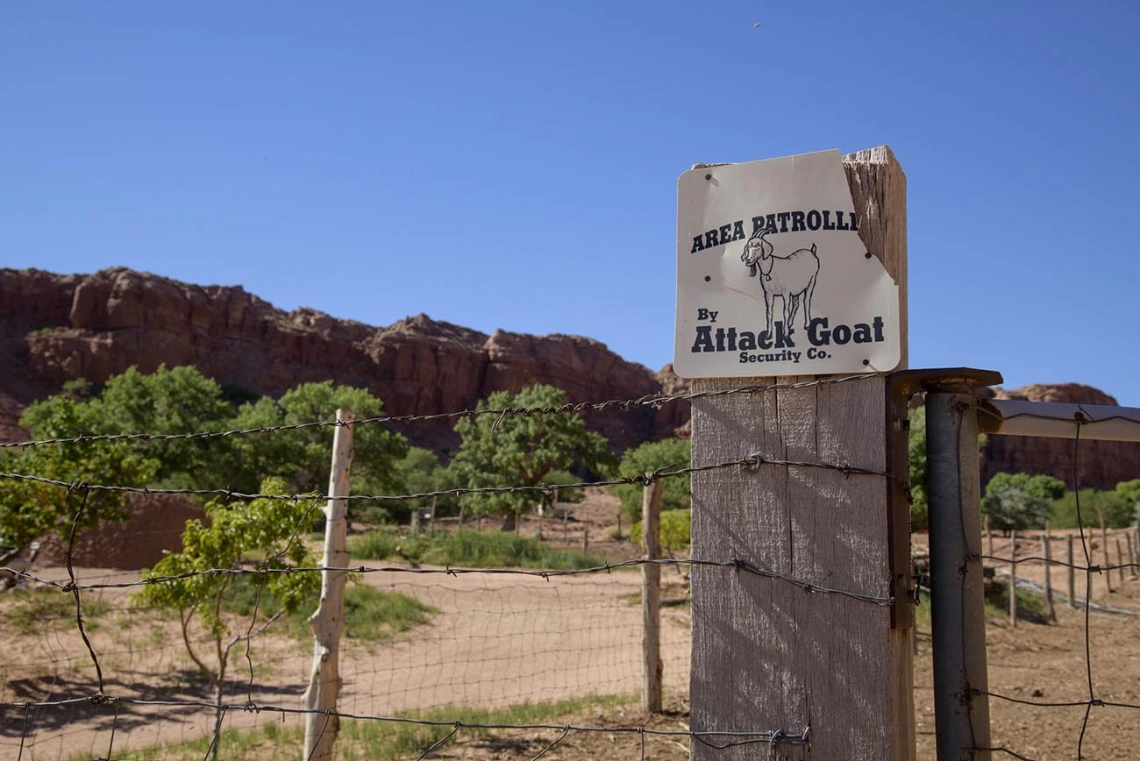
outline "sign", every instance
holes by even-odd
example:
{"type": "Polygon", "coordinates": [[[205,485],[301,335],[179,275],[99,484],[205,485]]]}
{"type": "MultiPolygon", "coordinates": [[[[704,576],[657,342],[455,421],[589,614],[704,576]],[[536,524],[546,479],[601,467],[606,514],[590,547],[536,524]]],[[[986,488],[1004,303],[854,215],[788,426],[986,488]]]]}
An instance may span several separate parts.
{"type": "Polygon", "coordinates": [[[839,151],[827,151],[770,160],[693,169],[679,177],[677,310],[674,371],[683,378],[838,374],[890,371],[900,362],[899,290],[877,257],[869,255],[858,234],[859,226],[839,151]]]}

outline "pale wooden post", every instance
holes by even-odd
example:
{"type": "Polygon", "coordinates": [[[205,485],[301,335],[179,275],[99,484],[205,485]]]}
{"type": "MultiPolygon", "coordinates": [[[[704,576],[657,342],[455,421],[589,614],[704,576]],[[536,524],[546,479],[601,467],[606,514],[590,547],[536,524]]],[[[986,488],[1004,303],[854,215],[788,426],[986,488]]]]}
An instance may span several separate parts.
{"type": "Polygon", "coordinates": [[[345,569],[350,561],[347,546],[347,497],[350,492],[350,468],[354,453],[352,429],[353,413],[347,410],[336,410],[338,425],[335,429],[326,518],[321,597],[318,609],[309,620],[314,633],[314,656],[309,684],[302,698],[302,706],[311,713],[306,714],[303,761],[331,761],[335,742],[339,729],[339,718],[326,712],[335,712],[341,683],[339,672],[339,655],[340,639],[345,627],[344,600],[347,572],[328,568],[345,569]]]}
{"type": "Polygon", "coordinates": [[[1016,531],[1011,529],[1010,534],[1011,545],[1010,554],[1009,585],[1009,611],[1011,626],[1017,627],[1017,596],[1016,592],[1017,572],[1016,553],[1017,543],[1016,531]]]}
{"type": "Polygon", "coordinates": [[[1099,517],[1102,541],[1102,553],[1104,560],[1105,569],[1103,570],[1105,582],[1105,586],[1108,593],[1114,593],[1111,577],[1111,572],[1107,569],[1111,564],[1109,554],[1108,538],[1105,518],[1103,510],[1099,510],[1099,517]]]}
{"type": "Polygon", "coordinates": [[[1047,522],[1045,531],[1042,536],[1042,546],[1044,573],[1044,581],[1046,605],[1046,612],[1049,620],[1056,621],[1056,614],[1053,597],[1051,578],[1051,571],[1052,567],[1051,558],[1051,544],[1049,532],[1049,526],[1047,522]]]}
{"type": "MultiPolygon", "coordinates": [[[[693,560],[724,561],[739,558],[758,567],[820,585],[886,599],[902,588],[895,609],[837,594],[812,593],[780,579],[696,564],[692,571],[692,612],[691,729],[696,732],[773,730],[799,734],[810,726],[810,745],[775,746],[780,758],[911,761],[915,752],[910,611],[905,596],[910,558],[909,528],[886,521],[893,483],[883,477],[847,475],[838,470],[761,465],[756,472],[724,468],[693,474],[693,560]],[[892,611],[901,619],[892,629],[892,611]]],[[[887,378],[874,376],[855,382],[695,399],[692,404],[693,466],[728,462],[753,452],[788,460],[847,464],[877,471],[888,471],[894,460],[892,447],[903,441],[903,480],[905,476],[905,430],[888,425],[887,378]]],[[[879,147],[845,157],[844,163],[864,246],[881,261],[900,289],[901,369],[907,365],[906,177],[888,147],[879,147]]],[[[768,752],[748,743],[724,749],[693,742],[691,759],[725,761],[755,758],[768,752]]],[[[694,392],[813,380],[813,376],[694,380],[694,392]]]]}
{"type": "Polygon", "coordinates": [[[1126,533],[1125,536],[1126,541],[1128,562],[1130,567],[1129,572],[1130,577],[1135,578],[1136,574],[1135,559],[1135,553],[1131,533],[1126,533]]]}
{"type": "Polygon", "coordinates": [[[1071,533],[1066,536],[1067,560],[1067,583],[1070,608],[1078,608],[1075,592],[1075,573],[1074,538],[1071,533]]]}
{"type": "Polygon", "coordinates": [[[984,527],[987,543],[987,555],[991,557],[993,556],[993,532],[991,526],[990,516],[987,514],[984,518],[984,527]]]}
{"type": "MultiPolygon", "coordinates": [[[[647,712],[661,712],[663,703],[662,686],[663,666],[660,655],[660,565],[650,562],[642,565],[643,653],[642,709],[647,712]]],[[[642,535],[644,550],[644,558],[649,561],[655,560],[660,556],[659,543],[659,523],[662,495],[660,482],[654,481],[643,488],[642,535]]]]}

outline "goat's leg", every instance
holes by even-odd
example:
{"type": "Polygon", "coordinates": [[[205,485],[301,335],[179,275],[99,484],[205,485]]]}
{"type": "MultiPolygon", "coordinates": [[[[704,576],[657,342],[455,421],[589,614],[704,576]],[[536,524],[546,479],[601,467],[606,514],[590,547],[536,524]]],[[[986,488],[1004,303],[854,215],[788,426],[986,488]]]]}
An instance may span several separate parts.
{"type": "Polygon", "coordinates": [[[804,299],[804,326],[805,330],[809,329],[812,318],[812,303],[814,291],[818,275],[818,271],[809,281],[807,287],[803,293],[804,299]]]}
{"type": "Polygon", "coordinates": [[[773,296],[767,289],[763,290],[766,310],[766,332],[769,337],[773,337],[773,296]]]}
{"type": "Polygon", "coordinates": [[[786,303],[790,302],[790,310],[786,317],[785,326],[787,334],[790,337],[794,332],[795,319],[800,305],[801,295],[799,294],[793,296],[789,295],[785,297],[786,303]]]}

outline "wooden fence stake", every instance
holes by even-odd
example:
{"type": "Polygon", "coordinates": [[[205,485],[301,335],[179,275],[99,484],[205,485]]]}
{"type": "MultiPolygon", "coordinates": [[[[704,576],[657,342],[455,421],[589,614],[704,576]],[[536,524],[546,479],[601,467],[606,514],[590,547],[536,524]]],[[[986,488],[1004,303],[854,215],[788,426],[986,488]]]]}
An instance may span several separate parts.
{"type": "Polygon", "coordinates": [[[1046,612],[1050,621],[1056,621],[1056,613],[1054,604],[1051,580],[1051,571],[1052,567],[1051,558],[1051,543],[1049,533],[1049,528],[1047,523],[1046,529],[1042,536],[1042,543],[1044,574],[1044,580],[1046,607],[1046,612]]]}
{"type": "MultiPolygon", "coordinates": [[[[721,468],[692,474],[692,556],[695,561],[740,561],[803,581],[885,599],[897,595],[894,606],[871,604],[841,594],[813,593],[780,578],[698,564],[692,568],[692,610],[691,727],[694,732],[738,732],[745,726],[798,734],[810,725],[810,758],[912,761],[915,751],[912,660],[909,638],[914,619],[908,602],[910,555],[909,528],[887,506],[906,509],[891,498],[896,485],[887,479],[844,474],[841,470],[761,464],[756,470],[721,468]]],[[[905,420],[888,409],[887,378],[880,375],[851,382],[695,399],[692,404],[692,463],[697,467],[732,461],[750,452],[796,461],[849,464],[880,471],[895,468],[895,448],[901,440],[905,478],[905,420]]],[[[898,369],[907,368],[906,177],[888,147],[879,147],[844,157],[844,166],[858,222],[858,232],[869,254],[879,258],[898,286],[902,357],[898,369]]],[[[693,392],[814,380],[813,376],[694,379],[693,392]]],[[[719,749],[710,743],[692,743],[692,761],[737,761],[765,754],[753,744],[719,749]]],[[[803,758],[802,749],[776,745],[773,754],[803,758]]]]}
{"type": "Polygon", "coordinates": [[[589,531],[588,526],[585,526],[583,530],[582,547],[582,553],[588,553],[589,549],[589,531]]]}
{"type": "Polygon", "coordinates": [[[1067,567],[1067,587],[1070,607],[1074,609],[1078,607],[1075,592],[1074,536],[1070,533],[1066,537],[1067,567]]]}
{"type": "Polygon", "coordinates": [[[991,557],[993,556],[993,532],[991,525],[990,516],[987,514],[984,519],[984,527],[987,543],[987,550],[986,554],[991,557]]]}
{"type": "MultiPolygon", "coordinates": [[[[314,656],[309,684],[302,698],[302,706],[313,713],[306,714],[303,760],[308,761],[331,761],[339,727],[339,718],[331,713],[336,711],[341,681],[339,674],[339,655],[340,639],[345,627],[344,599],[347,572],[323,570],[320,604],[310,620],[314,635],[314,656]]],[[[322,566],[326,568],[345,568],[350,561],[346,546],[348,500],[342,498],[350,494],[350,467],[354,455],[352,425],[340,425],[335,428],[326,517],[325,539],[322,566]]],[[[351,423],[354,416],[349,410],[336,410],[337,422],[351,423]]]]}
{"type": "MultiPolygon", "coordinates": [[[[663,666],[660,655],[660,566],[654,563],[647,563],[642,566],[643,660],[642,709],[646,712],[659,713],[663,703],[662,684],[663,666]]],[[[659,543],[659,523],[662,495],[660,482],[654,480],[644,487],[642,517],[642,538],[645,560],[655,560],[660,556],[659,543]]]]}
{"type": "Polygon", "coordinates": [[[1114,593],[1111,577],[1111,572],[1107,570],[1110,565],[1108,538],[1105,517],[1102,509],[1099,513],[1102,543],[1102,552],[1105,569],[1102,571],[1104,575],[1106,589],[1108,593],[1114,593]]]}
{"type": "Polygon", "coordinates": [[[1125,536],[1126,541],[1128,562],[1130,567],[1129,572],[1130,577],[1135,578],[1137,574],[1137,571],[1135,565],[1135,552],[1131,533],[1126,533],[1125,536]]]}
{"type": "Polygon", "coordinates": [[[1017,539],[1015,530],[1010,530],[1010,557],[1009,580],[1009,611],[1011,626],[1016,628],[1017,624],[1017,596],[1016,592],[1017,570],[1016,555],[1017,539]]]}
{"type": "Polygon", "coordinates": [[[1122,544],[1119,538],[1114,539],[1118,560],[1117,560],[1119,575],[1119,582],[1122,586],[1125,582],[1125,565],[1124,560],[1125,556],[1122,548],[1122,544]]]}

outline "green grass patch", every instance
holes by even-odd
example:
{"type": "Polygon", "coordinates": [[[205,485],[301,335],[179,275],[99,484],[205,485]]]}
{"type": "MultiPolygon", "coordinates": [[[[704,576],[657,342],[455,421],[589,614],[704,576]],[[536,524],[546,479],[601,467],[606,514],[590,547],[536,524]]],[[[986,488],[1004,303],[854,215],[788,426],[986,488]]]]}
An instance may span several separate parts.
{"type": "MultiPolygon", "coordinates": [[[[440,610],[400,592],[380,590],[361,584],[350,584],[345,592],[346,637],[367,641],[386,641],[425,622],[440,610]]],[[[256,586],[246,576],[238,576],[228,590],[223,603],[224,610],[246,618],[252,616],[256,607],[260,620],[275,615],[280,609],[280,602],[270,594],[264,592],[258,602],[256,586]]],[[[308,619],[316,609],[319,600],[314,599],[280,623],[281,630],[298,639],[311,639],[312,633],[308,619]]]]}
{"type": "Polygon", "coordinates": [[[443,566],[488,568],[511,567],[555,570],[578,569],[602,565],[605,559],[597,555],[576,550],[556,549],[536,539],[498,531],[483,532],[466,530],[438,533],[433,536],[424,534],[415,537],[388,530],[376,530],[355,538],[348,545],[353,557],[374,560],[405,560],[418,563],[443,566]]]}
{"type": "MultiPolygon", "coordinates": [[[[4,618],[13,624],[21,634],[28,634],[45,627],[63,624],[74,628],[76,608],[73,593],[49,589],[19,590],[14,593],[16,603],[4,612],[4,618]]],[[[82,606],[83,618],[89,629],[94,619],[104,615],[110,609],[110,605],[101,597],[88,595],[82,598],[82,606]]]]}
{"type": "MultiPolygon", "coordinates": [[[[1021,589],[1017,589],[1017,603],[1018,619],[1035,623],[1047,623],[1045,598],[1021,589]]],[[[999,585],[990,585],[986,591],[986,618],[1009,618],[1009,594],[1008,583],[1003,583],[999,585]]]]}
{"type": "MultiPolygon", "coordinates": [[[[394,761],[399,758],[414,758],[450,733],[456,720],[469,724],[519,724],[560,723],[577,714],[592,710],[609,710],[633,705],[634,697],[628,696],[591,696],[553,702],[527,703],[496,709],[441,707],[423,711],[400,713],[398,717],[443,722],[438,727],[395,722],[351,720],[342,721],[335,755],[342,761],[394,761]]],[[[279,724],[270,718],[259,727],[249,730],[228,729],[223,731],[219,745],[219,757],[232,761],[294,761],[303,741],[303,728],[299,723],[279,724]]],[[[204,758],[210,744],[208,736],[195,740],[114,754],[119,761],[141,761],[158,758],[168,761],[199,761],[204,758]]],[[[463,729],[459,741],[467,740],[474,734],[489,734],[490,730],[463,729]]],[[[90,761],[95,757],[89,753],[71,757],[70,761],[90,761]]]]}
{"type": "MultiPolygon", "coordinates": [[[[1009,619],[1009,607],[1008,584],[989,583],[986,588],[985,613],[987,619],[1009,619]]],[[[1036,623],[1047,623],[1045,602],[1043,598],[1020,588],[1017,592],[1018,600],[1018,620],[1024,620],[1036,623]]],[[[916,630],[926,633],[932,632],[932,621],[931,606],[928,593],[924,591],[921,604],[914,608],[916,630]]]]}

